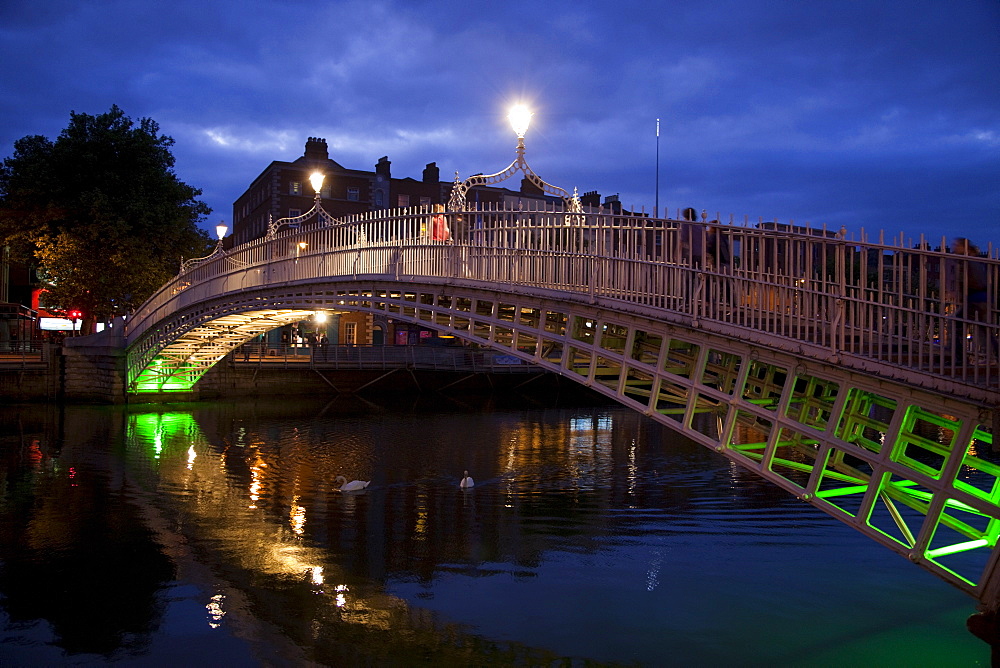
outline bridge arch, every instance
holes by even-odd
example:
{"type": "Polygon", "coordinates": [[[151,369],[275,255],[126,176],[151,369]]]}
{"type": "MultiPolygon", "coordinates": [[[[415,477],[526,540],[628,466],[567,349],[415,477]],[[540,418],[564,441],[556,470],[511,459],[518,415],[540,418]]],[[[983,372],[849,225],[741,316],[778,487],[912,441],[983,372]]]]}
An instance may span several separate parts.
{"type": "MultiPolygon", "coordinates": [[[[706,224],[686,231],[683,222],[586,214],[586,225],[569,226],[560,212],[471,211],[453,215],[454,244],[433,243],[419,237],[420,222],[428,212],[415,210],[288,234],[237,249],[177,277],[137,312],[128,332],[128,382],[132,392],[178,380],[190,386],[214,363],[253,335],[322,310],[362,311],[420,325],[504,352],[584,384],[660,422],[763,477],[982,600],[996,600],[996,547],[1000,531],[1000,466],[988,454],[994,439],[998,400],[995,353],[984,347],[985,364],[944,365],[941,338],[963,325],[973,341],[997,336],[997,323],[961,323],[931,302],[929,291],[902,275],[912,267],[925,277],[928,262],[954,261],[932,253],[870,248],[823,235],[706,224]],[[857,286],[856,260],[873,254],[896,271],[893,290],[857,286]],[[721,267],[683,244],[699,233],[703,250],[724,236],[734,258],[721,267]]],[[[1000,283],[1000,262],[988,260],[993,284],[1000,283]]]]}

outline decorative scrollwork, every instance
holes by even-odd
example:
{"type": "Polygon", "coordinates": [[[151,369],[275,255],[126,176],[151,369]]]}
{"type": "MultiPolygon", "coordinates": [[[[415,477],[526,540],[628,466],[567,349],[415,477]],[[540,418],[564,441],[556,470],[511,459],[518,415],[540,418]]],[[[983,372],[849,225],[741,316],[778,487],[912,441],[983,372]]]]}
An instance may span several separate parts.
{"type": "Polygon", "coordinates": [[[297,226],[302,224],[315,215],[321,227],[328,227],[333,225],[338,222],[333,216],[322,207],[320,194],[317,193],[312,206],[308,211],[297,216],[282,218],[275,220],[269,214],[268,221],[268,230],[265,238],[269,240],[273,239],[280,228],[284,226],[297,226]]]}
{"type": "Polygon", "coordinates": [[[525,149],[523,137],[519,137],[514,161],[501,171],[488,175],[474,175],[461,182],[457,171],[448,206],[449,211],[465,211],[467,204],[467,194],[471,188],[481,185],[492,185],[506,180],[519,171],[523,173],[527,180],[544,192],[562,198],[567,213],[566,220],[567,225],[580,221],[579,217],[570,214],[583,214],[582,206],[575,188],[572,196],[564,189],[546,182],[533,171],[526,161],[524,154],[525,149]]]}
{"type": "Polygon", "coordinates": [[[210,260],[225,253],[225,252],[221,238],[213,250],[209,255],[199,258],[192,258],[185,261],[182,257],[178,275],[182,275],[202,263],[210,260]]]}

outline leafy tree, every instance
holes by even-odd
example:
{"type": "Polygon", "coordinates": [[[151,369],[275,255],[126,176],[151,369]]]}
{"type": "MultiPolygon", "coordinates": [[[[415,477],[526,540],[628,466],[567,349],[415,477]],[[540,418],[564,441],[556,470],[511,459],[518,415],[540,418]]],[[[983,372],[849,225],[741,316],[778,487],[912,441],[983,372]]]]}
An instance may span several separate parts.
{"type": "Polygon", "coordinates": [[[147,117],[134,124],[117,105],[98,116],[71,112],[69,124],[54,142],[34,134],[15,141],[13,154],[0,166],[0,244],[8,244],[15,259],[37,263],[48,290],[42,295],[42,305],[57,311],[77,309],[84,313],[83,333],[88,333],[96,321],[109,319],[135,308],[177,272],[179,258],[206,255],[213,245],[207,233],[196,226],[211,210],[197,198],[202,192],[179,181],[173,170],[172,138],[159,134],[159,124],[147,117]]]}

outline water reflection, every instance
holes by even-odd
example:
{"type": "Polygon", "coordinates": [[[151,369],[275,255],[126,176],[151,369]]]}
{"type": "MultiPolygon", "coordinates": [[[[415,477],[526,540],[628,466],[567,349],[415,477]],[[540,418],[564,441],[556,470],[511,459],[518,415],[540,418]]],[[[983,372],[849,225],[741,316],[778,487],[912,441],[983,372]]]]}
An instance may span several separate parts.
{"type": "MultiPolygon", "coordinates": [[[[141,510],[130,502],[128,484],[113,461],[114,455],[103,445],[121,435],[121,421],[108,420],[102,425],[87,425],[88,438],[63,443],[38,425],[22,425],[26,431],[2,438],[0,521],[0,591],[3,595],[3,607],[12,624],[25,624],[44,618],[62,648],[69,654],[96,654],[108,656],[143,653],[148,635],[161,624],[165,603],[162,597],[163,586],[174,578],[174,565],[155,543],[153,531],[146,527],[141,510]]],[[[74,419],[67,419],[66,431],[81,427],[74,419]]]]}
{"type": "Polygon", "coordinates": [[[937,582],[904,562],[898,570],[880,565],[894,556],[874,544],[861,562],[851,561],[869,543],[795,499],[626,410],[603,406],[568,409],[446,410],[422,404],[392,407],[274,401],[133,411],[77,407],[21,427],[4,445],[0,484],[0,593],[12,625],[47,619],[54,638],[34,642],[73,654],[99,653],[114,661],[137,656],[172,657],[160,639],[178,633],[178,587],[197,603],[181,622],[236,641],[266,666],[303,663],[409,665],[415,662],[454,665],[544,665],[568,659],[658,665],[675,660],[691,665],[793,663],[804,658],[851,656],[853,637],[873,642],[871,627],[901,629],[886,621],[903,609],[957,630],[941,638],[952,658],[958,646],[979,657],[982,648],[961,626],[972,605],[962,597],[926,596],[937,582]],[[93,615],[80,604],[63,609],[68,582],[76,599],[102,597],[118,616],[93,615]],[[337,475],[373,481],[363,495],[336,493],[333,481],[337,475]],[[884,598],[906,597],[913,585],[913,599],[887,613],[884,598]],[[474,489],[458,489],[464,469],[477,480],[474,489]],[[852,587],[814,588],[816,582],[849,582],[852,587]],[[869,588],[876,603],[866,605],[861,593],[869,588]],[[794,625],[808,610],[809,628],[794,625]]]}

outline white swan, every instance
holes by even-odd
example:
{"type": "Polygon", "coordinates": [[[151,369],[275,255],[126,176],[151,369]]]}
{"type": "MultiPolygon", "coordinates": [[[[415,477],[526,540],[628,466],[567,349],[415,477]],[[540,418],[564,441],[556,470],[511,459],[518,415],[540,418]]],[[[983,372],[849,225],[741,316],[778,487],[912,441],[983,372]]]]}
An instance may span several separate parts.
{"type": "Polygon", "coordinates": [[[343,492],[360,491],[365,489],[370,483],[370,481],[362,481],[356,480],[348,482],[344,476],[339,475],[335,478],[335,482],[338,484],[337,489],[343,492]]]}
{"type": "Polygon", "coordinates": [[[470,477],[468,471],[466,470],[462,479],[460,483],[460,488],[469,488],[474,487],[474,481],[472,477],[470,477]]]}

